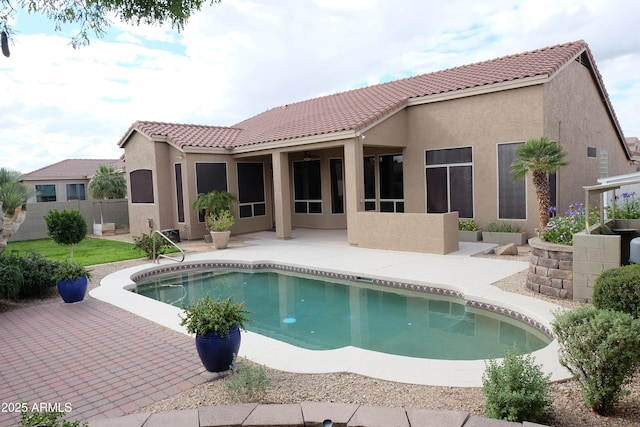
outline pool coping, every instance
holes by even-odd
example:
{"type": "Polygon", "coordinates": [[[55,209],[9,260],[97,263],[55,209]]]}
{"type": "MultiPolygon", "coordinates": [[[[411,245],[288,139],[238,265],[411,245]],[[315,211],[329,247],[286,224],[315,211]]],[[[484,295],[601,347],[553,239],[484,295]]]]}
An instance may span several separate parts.
{"type": "MultiPolygon", "coordinates": [[[[390,381],[437,386],[480,387],[485,366],[485,360],[464,361],[425,359],[393,355],[351,347],[329,350],[307,350],[250,332],[244,331],[239,356],[275,369],[300,373],[350,372],[390,381]]],[[[291,246],[286,246],[286,242],[269,242],[271,246],[258,244],[254,247],[201,253],[186,256],[188,264],[224,264],[277,265],[300,271],[321,271],[328,275],[361,276],[387,282],[430,288],[447,295],[460,297],[475,306],[522,318],[550,334],[553,313],[559,306],[531,297],[502,291],[495,287],[488,289],[485,282],[466,289],[461,286],[464,276],[459,278],[451,271],[453,283],[440,283],[379,274],[361,268],[376,260],[358,262],[355,258],[351,261],[352,268],[327,268],[331,260],[356,250],[359,257],[400,256],[407,254],[388,254],[355,248],[331,248],[329,252],[324,252],[317,246],[309,247],[299,242],[294,243],[296,258],[304,258],[304,251],[311,251],[315,256],[306,260],[299,259],[294,262],[286,262],[282,257],[291,256],[291,246]],[[267,261],[263,258],[268,247],[271,255],[267,261]]],[[[125,269],[107,276],[101,281],[101,285],[90,292],[91,296],[119,307],[178,332],[188,334],[179,323],[179,315],[183,310],[128,291],[135,284],[130,277],[152,269],[181,269],[185,266],[163,259],[160,264],[146,264],[125,269]]],[[[537,364],[541,365],[544,371],[550,373],[552,382],[568,379],[572,375],[559,363],[557,341],[553,340],[547,347],[532,353],[537,364]]],[[[504,274],[508,275],[526,264],[516,261],[497,261],[485,259],[465,262],[475,268],[466,272],[466,277],[474,277],[485,268],[485,263],[496,268],[506,268],[502,263],[510,263],[504,274]]],[[[461,264],[465,257],[429,256],[418,256],[419,261],[438,262],[439,268],[452,269],[446,263],[461,264]]],[[[407,271],[403,271],[404,276],[410,276],[407,271]]]]}

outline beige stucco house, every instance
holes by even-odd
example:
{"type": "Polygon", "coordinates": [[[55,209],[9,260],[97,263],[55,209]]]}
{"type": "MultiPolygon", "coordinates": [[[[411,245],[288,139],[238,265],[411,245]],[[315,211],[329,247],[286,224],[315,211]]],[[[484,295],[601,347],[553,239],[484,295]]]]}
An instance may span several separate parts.
{"type": "Polygon", "coordinates": [[[351,245],[441,253],[457,250],[457,218],[472,218],[482,228],[495,221],[517,224],[533,238],[538,221],[536,196],[530,179],[513,180],[508,170],[516,148],[527,139],[545,136],[563,143],[570,165],[560,170],[553,180],[554,203],[561,212],[573,202],[583,200],[582,186],[596,184],[598,178],[632,172],[636,169],[588,44],[578,41],[276,107],[229,127],[223,127],[138,121],[129,128],[118,143],[126,152],[131,234],[135,236],[153,229],[178,229],[183,239],[200,239],[205,232],[203,219],[190,207],[198,194],[216,189],[238,194],[234,234],[273,229],[282,240],[291,237],[291,228],[346,229],[351,245]]]}
{"type": "Polygon", "coordinates": [[[35,190],[36,196],[29,199],[28,203],[63,202],[75,200],[87,200],[91,198],[87,190],[88,183],[93,175],[100,165],[111,165],[117,170],[124,170],[124,159],[66,159],[22,175],[22,183],[35,190]]]}

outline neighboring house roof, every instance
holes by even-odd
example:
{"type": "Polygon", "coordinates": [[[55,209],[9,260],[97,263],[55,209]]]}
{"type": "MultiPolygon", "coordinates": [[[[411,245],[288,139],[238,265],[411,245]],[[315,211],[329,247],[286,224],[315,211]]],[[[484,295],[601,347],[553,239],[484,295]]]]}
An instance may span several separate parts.
{"type": "Polygon", "coordinates": [[[627,145],[630,152],[632,156],[632,160],[636,161],[636,162],[640,161],[640,142],[638,138],[639,137],[627,137],[626,140],[627,145]]]}
{"type": "Polygon", "coordinates": [[[413,102],[419,103],[419,99],[434,96],[463,94],[472,89],[485,88],[488,92],[513,87],[507,85],[539,84],[552,77],[572,61],[576,59],[589,68],[621,141],[626,151],[621,130],[601,78],[586,42],[581,40],[504,57],[362,88],[303,101],[271,109],[240,122],[232,127],[221,127],[136,121],[119,141],[119,146],[123,146],[135,130],[149,136],[166,137],[168,141],[181,148],[189,147],[233,148],[337,133],[347,131],[357,132],[364,130],[413,102]]]}
{"type": "Polygon", "coordinates": [[[61,180],[85,180],[91,177],[100,164],[105,164],[112,165],[116,170],[124,168],[124,160],[120,159],[66,159],[48,166],[44,167],[23,175],[21,180],[26,181],[61,180]]]}

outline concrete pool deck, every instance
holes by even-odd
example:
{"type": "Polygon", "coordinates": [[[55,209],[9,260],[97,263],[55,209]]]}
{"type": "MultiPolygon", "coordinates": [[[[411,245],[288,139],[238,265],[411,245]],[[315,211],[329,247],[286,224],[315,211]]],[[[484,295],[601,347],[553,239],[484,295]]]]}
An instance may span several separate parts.
{"type": "MultiPolygon", "coordinates": [[[[321,426],[324,419],[332,419],[335,426],[386,426],[394,425],[410,427],[442,426],[461,427],[537,426],[531,423],[512,423],[472,416],[465,412],[316,402],[282,405],[227,405],[186,410],[151,413],[140,412],[150,405],[209,381],[212,375],[204,371],[194,349],[193,338],[183,333],[177,333],[139,316],[88,296],[82,303],[66,304],[56,297],[34,304],[0,313],[0,385],[0,402],[7,405],[0,413],[0,425],[17,425],[21,416],[9,407],[23,402],[40,407],[59,408],[68,412],[67,419],[89,421],[90,427],[227,426],[321,426]]],[[[374,262],[370,272],[419,269],[426,278],[447,276],[447,268],[451,270],[449,276],[463,281],[465,275],[471,281],[493,282],[526,268],[526,262],[488,260],[483,258],[469,259],[471,254],[486,251],[492,244],[461,244],[460,252],[442,257],[407,253],[372,252],[347,246],[345,233],[296,230],[292,241],[275,241],[275,233],[261,233],[236,238],[235,244],[242,240],[246,247],[208,253],[209,246],[200,241],[184,242],[190,259],[235,259],[240,253],[273,255],[311,264],[315,262],[325,266],[337,256],[336,265],[360,265],[359,258],[371,257],[374,262]]],[[[109,298],[132,294],[121,290],[109,298]]],[[[114,237],[130,242],[130,235],[114,237]]],[[[158,315],[166,317],[166,312],[159,308],[158,315]]],[[[149,262],[143,268],[155,266],[149,262]]]]}
{"type": "MultiPolygon", "coordinates": [[[[520,314],[548,328],[553,318],[552,312],[560,307],[535,298],[503,291],[491,284],[528,268],[528,262],[475,257],[471,256],[486,251],[495,245],[480,243],[460,243],[460,250],[445,256],[407,252],[373,250],[348,246],[344,230],[326,231],[300,229],[294,231],[293,239],[285,241],[277,240],[273,232],[254,233],[239,237],[246,245],[224,250],[189,254],[184,262],[217,261],[252,263],[268,262],[296,267],[417,283],[458,292],[467,300],[497,306],[520,314]]],[[[391,381],[430,385],[460,387],[480,387],[485,364],[484,360],[458,361],[423,359],[384,354],[352,347],[322,351],[307,350],[250,332],[244,332],[239,355],[260,364],[284,371],[305,373],[350,372],[391,381]]],[[[91,291],[91,296],[184,334],[184,328],[179,325],[179,309],[123,289],[133,284],[130,278],[132,274],[151,268],[158,268],[156,263],[129,268],[105,277],[98,288],[91,291]]],[[[537,363],[542,365],[544,371],[551,373],[553,381],[569,378],[571,374],[558,362],[556,341],[533,354],[537,363]]],[[[176,262],[163,259],[160,265],[165,266],[176,262]]]]}

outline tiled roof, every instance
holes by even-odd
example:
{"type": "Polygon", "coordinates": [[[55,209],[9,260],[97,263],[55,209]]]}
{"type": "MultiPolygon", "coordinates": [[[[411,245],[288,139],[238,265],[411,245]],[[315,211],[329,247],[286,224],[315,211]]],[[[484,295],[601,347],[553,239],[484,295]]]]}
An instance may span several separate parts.
{"type": "Polygon", "coordinates": [[[234,142],[241,130],[236,128],[213,126],[186,124],[178,124],[149,121],[137,121],[132,125],[119,142],[120,147],[125,143],[127,139],[133,130],[137,130],[150,138],[159,136],[166,137],[169,142],[180,148],[187,146],[194,147],[218,147],[222,148],[232,146],[234,142]]]}
{"type": "MultiPolygon", "coordinates": [[[[148,136],[157,135],[167,136],[169,142],[179,147],[237,147],[323,135],[344,131],[359,131],[394,112],[405,107],[410,99],[453,92],[508,82],[516,83],[524,79],[539,76],[552,76],[585,51],[604,98],[608,103],[609,100],[600,75],[595,67],[587,43],[582,40],[448,69],[299,102],[274,108],[240,122],[232,127],[222,127],[151,122],[135,122],[118,143],[122,147],[133,131],[137,130],[148,136]]],[[[619,128],[612,108],[610,108],[613,122],[619,128]]]]}
{"type": "Polygon", "coordinates": [[[244,130],[234,146],[254,144],[339,132],[345,130],[360,130],[406,104],[409,99],[461,90],[538,76],[551,76],[588,47],[585,41],[577,41],[486,61],[444,70],[304,101],[272,109],[234,125],[244,130]]]}
{"type": "Polygon", "coordinates": [[[72,179],[85,180],[92,175],[99,165],[106,164],[113,165],[115,169],[122,169],[124,166],[124,161],[120,159],[67,159],[22,175],[23,181],[40,180],[49,180],[72,179]]]}

